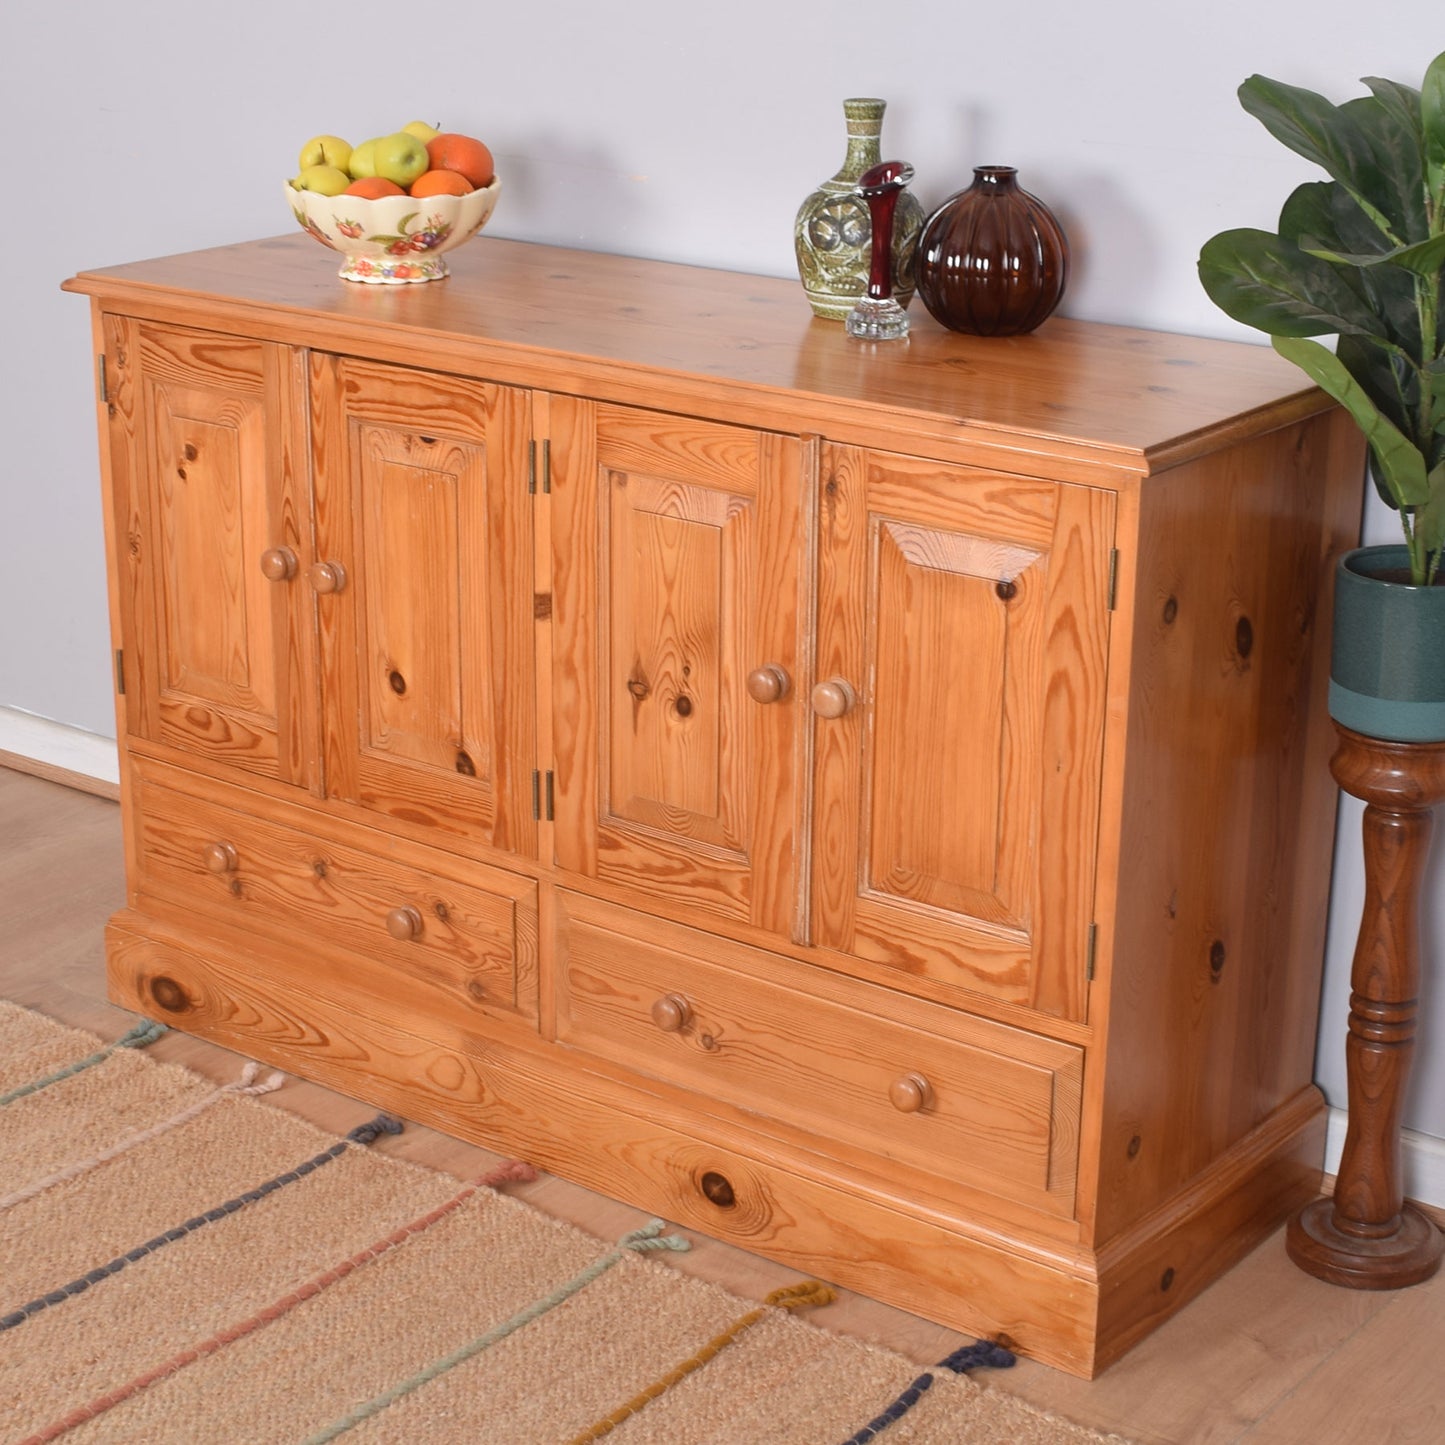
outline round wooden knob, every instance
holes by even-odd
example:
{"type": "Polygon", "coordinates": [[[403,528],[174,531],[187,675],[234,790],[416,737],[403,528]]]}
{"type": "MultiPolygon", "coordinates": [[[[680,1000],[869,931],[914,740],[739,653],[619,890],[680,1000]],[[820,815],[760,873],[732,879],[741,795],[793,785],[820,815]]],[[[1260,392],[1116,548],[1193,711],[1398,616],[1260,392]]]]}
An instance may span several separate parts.
{"type": "Polygon", "coordinates": [[[391,909],[386,916],[385,923],[387,931],[391,937],[399,941],[411,941],[419,937],[422,931],[422,917],[417,909],[407,904],[391,909]]]}
{"type": "Polygon", "coordinates": [[[658,998],[651,1007],[651,1016],[658,1029],[667,1032],[678,1032],[686,1026],[691,1017],[691,1004],[682,994],[670,993],[658,998]]]}
{"type": "Polygon", "coordinates": [[[344,589],[346,582],[346,573],[340,562],[319,562],[312,565],[308,572],[308,578],[314,590],[319,594],[338,593],[344,589]]]}
{"type": "Polygon", "coordinates": [[[751,671],[746,678],[746,689],[751,698],[762,705],[780,701],[790,690],[790,678],[786,669],[776,664],[766,664],[751,671]]]}
{"type": "Polygon", "coordinates": [[[844,716],[856,703],[856,695],[852,687],[846,680],[835,678],[817,684],[812,693],[812,704],[814,712],[821,718],[834,719],[844,716]]]}
{"type": "Polygon", "coordinates": [[[297,572],[298,560],[294,551],[285,545],[268,549],[261,554],[260,569],[264,577],[274,582],[289,581],[297,572]]]}
{"type": "Polygon", "coordinates": [[[918,1112],[931,1106],[934,1098],[932,1086],[924,1075],[915,1072],[904,1075],[893,1081],[889,1089],[889,1099],[895,1108],[904,1113],[918,1112]]]}
{"type": "Polygon", "coordinates": [[[238,855],[234,846],[226,842],[219,841],[208,844],[203,851],[205,865],[209,871],[218,874],[223,874],[235,871],[238,866],[238,855]]]}

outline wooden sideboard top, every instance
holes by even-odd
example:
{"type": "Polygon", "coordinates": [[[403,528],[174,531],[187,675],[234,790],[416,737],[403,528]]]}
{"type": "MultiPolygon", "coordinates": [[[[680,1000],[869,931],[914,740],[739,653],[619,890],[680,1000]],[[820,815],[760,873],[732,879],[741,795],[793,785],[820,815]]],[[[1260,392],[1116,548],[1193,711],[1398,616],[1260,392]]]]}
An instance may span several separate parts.
{"type": "Polygon", "coordinates": [[[423,285],[375,286],[340,281],[337,256],[299,233],[80,273],[63,288],[99,297],[113,307],[320,348],[355,349],[424,367],[483,375],[497,365],[531,385],[685,407],[701,384],[736,403],[739,419],[758,423],[762,405],[776,427],[807,397],[807,430],[831,418],[906,427],[916,437],[1024,447],[1126,472],[1148,473],[1187,459],[1231,437],[1263,433],[1332,404],[1268,347],[1055,318],[1023,338],[979,338],[948,333],[915,300],[906,343],[860,343],[838,324],[814,319],[798,282],[481,236],[448,255],[451,278],[423,285]]]}

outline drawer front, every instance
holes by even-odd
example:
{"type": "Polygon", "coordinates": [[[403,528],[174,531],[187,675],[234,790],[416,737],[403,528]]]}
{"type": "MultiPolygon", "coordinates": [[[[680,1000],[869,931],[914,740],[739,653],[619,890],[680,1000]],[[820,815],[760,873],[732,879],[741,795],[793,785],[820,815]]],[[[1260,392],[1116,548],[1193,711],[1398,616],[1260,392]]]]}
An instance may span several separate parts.
{"type": "Polygon", "coordinates": [[[856,1006],[787,986],[801,977],[801,965],[568,893],[559,893],[557,936],[557,1038],[649,1076],[843,1144],[1058,1214],[1072,1215],[1077,1165],[1082,1049],[910,999],[905,1023],[884,1016],[892,996],[874,990],[856,1006]]]}
{"type": "MultiPolygon", "coordinates": [[[[372,974],[384,992],[393,974],[396,986],[428,991],[442,1011],[480,1006],[534,1015],[537,923],[536,885],[532,880],[408,847],[406,859],[386,855],[355,842],[345,842],[168,789],[147,780],[137,784],[138,849],[140,894],[187,905],[200,904],[246,928],[252,928],[297,945],[319,944],[386,965],[386,972],[372,974]],[[465,867],[466,883],[453,875],[465,867]]],[[[375,848],[393,851],[395,843],[378,835],[375,848]]]]}

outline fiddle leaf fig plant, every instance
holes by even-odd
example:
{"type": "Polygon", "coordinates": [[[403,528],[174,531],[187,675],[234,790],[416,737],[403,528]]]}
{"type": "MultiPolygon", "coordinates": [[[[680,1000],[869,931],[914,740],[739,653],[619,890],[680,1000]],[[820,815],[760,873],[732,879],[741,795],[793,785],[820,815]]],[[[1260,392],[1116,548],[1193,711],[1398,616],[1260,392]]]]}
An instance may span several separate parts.
{"type": "Polygon", "coordinates": [[[1274,348],[1350,412],[1369,444],[1371,473],[1380,496],[1400,514],[1414,586],[1445,582],[1440,572],[1445,546],[1445,257],[1445,60],[1444,53],[1430,63],[1420,88],[1371,76],[1362,81],[1371,93],[1337,106],[1318,94],[1257,75],[1245,81],[1238,92],[1241,103],[1281,144],[1319,166],[1330,179],[1303,183],[1284,202],[1276,232],[1242,228],[1221,232],[1202,247],[1198,274],[1208,295],[1230,317],[1270,335],[1274,348]],[[1334,350],[1311,338],[1336,335],[1334,350]]]}

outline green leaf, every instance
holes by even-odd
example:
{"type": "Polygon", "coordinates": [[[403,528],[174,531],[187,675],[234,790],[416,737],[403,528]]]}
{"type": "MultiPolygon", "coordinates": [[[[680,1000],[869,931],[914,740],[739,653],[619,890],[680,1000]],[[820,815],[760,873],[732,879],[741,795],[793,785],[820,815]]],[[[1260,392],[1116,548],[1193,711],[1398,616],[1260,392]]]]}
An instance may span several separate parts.
{"type": "Polygon", "coordinates": [[[1388,339],[1382,322],[1331,265],[1305,253],[1273,233],[1249,229],[1226,231],[1208,240],[1200,252],[1199,273],[1202,284],[1213,301],[1232,318],[1272,335],[1298,337],[1332,333],[1372,335],[1388,339]]]}
{"type": "Polygon", "coordinates": [[[1438,434],[1445,434],[1445,358],[1429,363],[1424,370],[1431,392],[1430,420],[1432,431],[1438,434]]]}
{"type": "Polygon", "coordinates": [[[1345,188],[1392,244],[1402,244],[1410,238],[1395,229],[1401,218],[1390,215],[1394,189],[1383,174],[1371,141],[1361,130],[1355,116],[1336,107],[1319,94],[1256,75],[1246,80],[1239,88],[1239,98],[1246,111],[1260,120],[1274,137],[1293,151],[1320,166],[1345,188]]]}
{"type": "Polygon", "coordinates": [[[1420,91],[1406,84],[1376,77],[1364,77],[1362,82],[1369,88],[1375,97],[1394,117],[1398,124],[1413,133],[1423,147],[1423,127],[1420,91]]]}
{"type": "Polygon", "coordinates": [[[1428,185],[1435,202],[1435,230],[1445,230],[1445,52],[1433,59],[1427,69],[1421,89],[1421,112],[1428,185]]]}
{"type": "Polygon", "coordinates": [[[1417,372],[1375,339],[1355,336],[1342,336],[1335,349],[1335,355],[1343,366],[1364,388],[1378,409],[1404,434],[1420,445],[1421,439],[1417,434],[1420,417],[1418,406],[1420,382],[1417,372]]]}
{"type": "Polygon", "coordinates": [[[1372,152],[1380,176],[1382,209],[1394,226],[1402,244],[1426,240],[1431,234],[1426,203],[1423,141],[1420,127],[1400,120],[1392,109],[1373,96],[1347,101],[1338,112],[1355,124],[1372,152]]]}
{"type": "Polygon", "coordinates": [[[1417,507],[1429,500],[1430,488],[1422,452],[1387,417],[1383,416],[1361,385],[1335,354],[1315,341],[1290,337],[1275,337],[1272,344],[1280,354],[1298,366],[1350,413],[1365,435],[1397,507],[1417,507]]]}
{"type": "Polygon", "coordinates": [[[1427,553],[1436,553],[1445,547],[1445,462],[1430,471],[1428,481],[1430,495],[1427,501],[1415,510],[1413,522],[1416,537],[1427,553]]]}
{"type": "MultiPolygon", "coordinates": [[[[1338,182],[1324,181],[1301,184],[1287,199],[1279,217],[1279,233],[1283,239],[1299,244],[1302,239],[1315,238],[1326,248],[1346,255],[1378,248],[1384,238],[1338,182]]],[[[1415,355],[1419,348],[1419,315],[1411,275],[1400,268],[1364,269],[1352,266],[1337,266],[1336,275],[1355,292],[1363,304],[1380,318],[1382,328],[1393,342],[1415,355]]]]}
{"type": "Polygon", "coordinates": [[[1350,266],[1366,269],[1385,264],[1393,264],[1422,276],[1434,276],[1445,264],[1445,233],[1424,241],[1378,253],[1346,253],[1327,247],[1318,238],[1307,236],[1301,237],[1298,242],[1300,248],[1309,254],[1337,265],[1350,266]]]}

